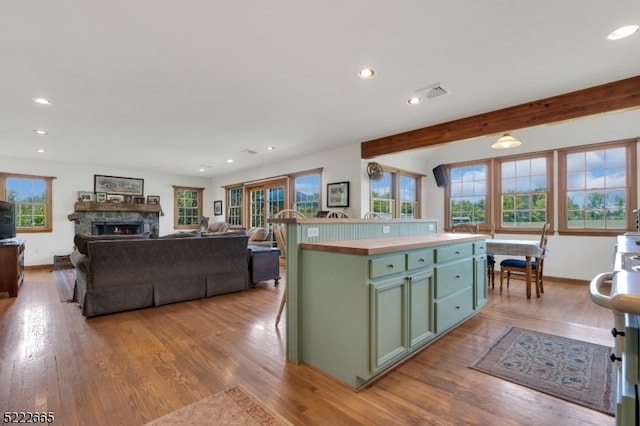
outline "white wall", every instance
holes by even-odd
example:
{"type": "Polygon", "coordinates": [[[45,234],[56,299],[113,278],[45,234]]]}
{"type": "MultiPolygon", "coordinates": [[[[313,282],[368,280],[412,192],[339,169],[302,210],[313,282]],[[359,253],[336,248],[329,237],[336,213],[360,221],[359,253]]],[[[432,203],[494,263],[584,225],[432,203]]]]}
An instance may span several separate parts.
{"type": "MultiPolygon", "coordinates": [[[[26,240],[25,265],[30,266],[53,264],[53,255],[67,255],[73,250],[74,222],[69,221],[67,216],[74,211],[74,204],[80,191],[93,192],[94,174],[140,178],[144,179],[144,195],[159,195],[164,214],[160,219],[160,234],[174,233],[173,222],[173,185],[208,188],[210,184],[209,179],[197,178],[104,167],[88,166],[81,164],[44,161],[31,161],[2,157],[0,161],[0,170],[4,172],[57,177],[53,181],[53,210],[52,214],[53,228],[52,233],[18,233],[17,238],[26,240]]],[[[210,191],[204,192],[204,215],[213,217],[213,208],[210,191]]]]}

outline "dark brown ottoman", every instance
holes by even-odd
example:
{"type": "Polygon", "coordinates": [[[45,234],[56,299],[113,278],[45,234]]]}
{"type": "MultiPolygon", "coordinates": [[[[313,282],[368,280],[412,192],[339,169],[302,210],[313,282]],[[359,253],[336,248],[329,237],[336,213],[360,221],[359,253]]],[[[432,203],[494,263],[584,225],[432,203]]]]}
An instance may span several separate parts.
{"type": "Polygon", "coordinates": [[[278,285],[280,280],[279,261],[280,252],[278,248],[274,248],[255,246],[249,246],[249,248],[252,252],[249,262],[249,273],[252,286],[255,287],[258,282],[274,279],[275,280],[274,285],[278,285]]]}

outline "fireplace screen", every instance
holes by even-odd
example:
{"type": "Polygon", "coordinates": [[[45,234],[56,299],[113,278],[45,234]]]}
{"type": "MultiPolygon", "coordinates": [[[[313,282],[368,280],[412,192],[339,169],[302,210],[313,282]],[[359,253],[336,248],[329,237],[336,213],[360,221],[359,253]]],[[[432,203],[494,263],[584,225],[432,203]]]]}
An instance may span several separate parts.
{"type": "Polygon", "coordinates": [[[144,221],[132,222],[104,222],[94,221],[92,224],[92,235],[131,235],[144,233],[144,221]]]}

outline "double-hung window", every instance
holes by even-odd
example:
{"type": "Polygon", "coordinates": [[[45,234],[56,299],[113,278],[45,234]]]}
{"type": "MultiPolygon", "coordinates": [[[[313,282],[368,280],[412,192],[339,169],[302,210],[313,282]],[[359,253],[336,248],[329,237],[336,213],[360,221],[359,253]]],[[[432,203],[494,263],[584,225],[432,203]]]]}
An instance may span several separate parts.
{"type": "Polygon", "coordinates": [[[498,230],[507,229],[540,229],[546,223],[550,222],[552,215],[552,176],[551,171],[552,153],[544,153],[542,154],[530,154],[519,157],[499,158],[495,160],[497,164],[497,177],[500,187],[500,220],[496,222],[498,230]]]}
{"type": "Polygon", "coordinates": [[[445,195],[447,202],[445,209],[449,218],[447,226],[451,226],[457,223],[472,223],[485,224],[490,213],[489,208],[490,186],[489,188],[490,168],[490,162],[473,162],[449,167],[450,183],[446,188],[445,195]]]}
{"type": "Polygon", "coordinates": [[[383,167],[384,173],[380,179],[370,181],[370,211],[381,217],[410,219],[421,218],[420,209],[421,175],[416,174],[411,172],[383,167]]]}
{"type": "Polygon", "coordinates": [[[635,215],[632,210],[637,208],[636,202],[637,194],[636,148],[637,140],[633,139],[571,148],[557,151],[560,169],[559,176],[561,192],[559,199],[560,232],[570,234],[618,235],[625,230],[635,230],[635,215]]]}
{"type": "Polygon", "coordinates": [[[47,177],[4,173],[0,173],[0,198],[12,202],[16,203],[16,229],[18,233],[41,232],[52,232],[52,185],[53,177],[47,177]]]}
{"type": "Polygon", "coordinates": [[[196,229],[199,225],[200,219],[203,215],[202,201],[203,193],[203,188],[181,187],[175,186],[174,189],[175,209],[174,220],[174,229],[196,229]]]}
{"type": "Polygon", "coordinates": [[[307,217],[316,217],[320,205],[321,183],[321,173],[315,170],[313,173],[297,175],[293,177],[294,183],[293,187],[294,189],[293,204],[292,208],[307,217]]]}

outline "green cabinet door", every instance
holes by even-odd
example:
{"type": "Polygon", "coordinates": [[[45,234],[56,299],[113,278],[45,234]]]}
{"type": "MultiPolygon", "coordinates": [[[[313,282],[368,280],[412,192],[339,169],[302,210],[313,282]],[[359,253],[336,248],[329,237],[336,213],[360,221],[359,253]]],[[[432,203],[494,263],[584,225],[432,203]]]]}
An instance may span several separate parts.
{"type": "Polygon", "coordinates": [[[421,346],[434,336],[432,300],[434,275],[432,269],[413,274],[408,277],[409,299],[409,345],[411,349],[421,346]]]}
{"type": "Polygon", "coordinates": [[[479,256],[475,258],[474,271],[474,288],[475,292],[474,297],[474,310],[486,304],[487,300],[487,263],[486,256],[479,256]]]}
{"type": "Polygon", "coordinates": [[[406,323],[407,309],[407,281],[404,275],[399,277],[389,279],[371,284],[370,311],[371,316],[370,327],[371,344],[370,349],[371,371],[376,372],[402,357],[407,351],[406,333],[407,327],[406,323]]]}

